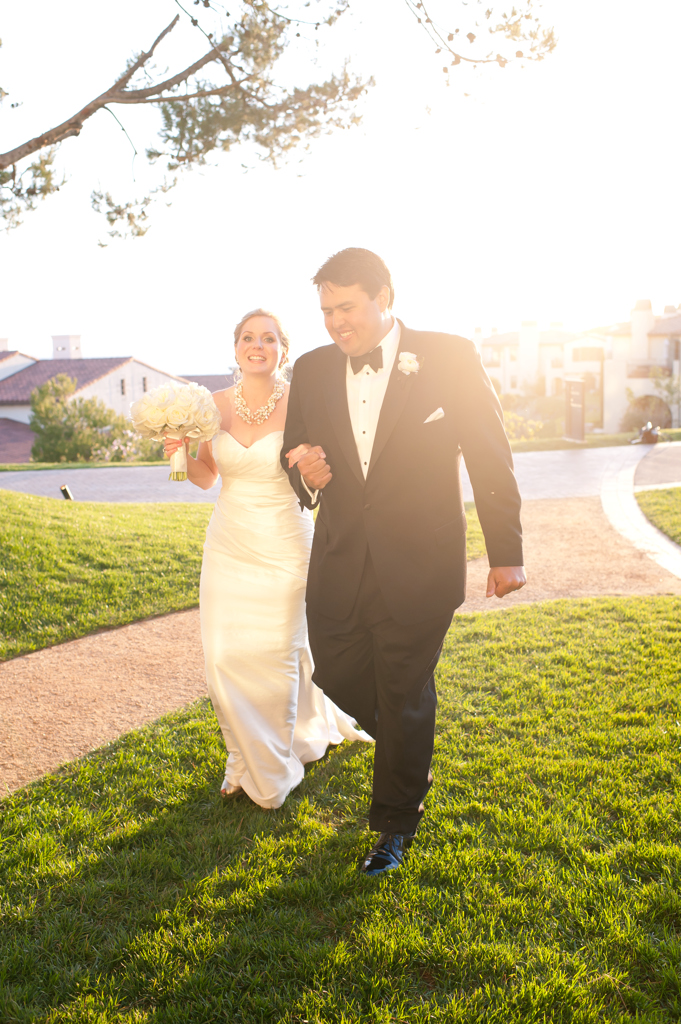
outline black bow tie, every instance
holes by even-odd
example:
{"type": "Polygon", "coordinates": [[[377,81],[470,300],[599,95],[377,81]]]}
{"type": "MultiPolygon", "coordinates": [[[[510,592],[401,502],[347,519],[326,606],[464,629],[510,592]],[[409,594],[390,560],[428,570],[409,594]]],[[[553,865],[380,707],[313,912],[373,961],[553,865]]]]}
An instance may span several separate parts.
{"type": "Polygon", "coordinates": [[[383,353],[380,345],[370,352],[360,356],[350,357],[351,366],[354,374],[356,374],[362,370],[365,365],[369,365],[376,372],[383,367],[383,353]]]}

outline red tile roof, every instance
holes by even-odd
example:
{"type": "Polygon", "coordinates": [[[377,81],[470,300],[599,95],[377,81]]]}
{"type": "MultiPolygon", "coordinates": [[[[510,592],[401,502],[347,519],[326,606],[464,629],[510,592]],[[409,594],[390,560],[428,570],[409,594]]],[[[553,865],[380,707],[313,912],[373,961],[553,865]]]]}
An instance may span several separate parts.
{"type": "Polygon", "coordinates": [[[11,350],[7,351],[0,351],[0,362],[4,361],[3,360],[13,356],[20,355],[35,362],[37,361],[34,357],[27,354],[18,350],[11,350]]]}
{"type": "MultiPolygon", "coordinates": [[[[539,331],[539,345],[560,344],[573,340],[579,336],[571,332],[560,329],[553,328],[548,330],[539,331]]],[[[515,345],[519,344],[519,332],[509,332],[504,334],[493,334],[481,340],[481,344],[487,346],[502,346],[515,345]]]]}
{"type": "Polygon", "coordinates": [[[77,380],[77,391],[105,376],[117,368],[131,361],[133,356],[122,357],[71,359],[55,359],[41,360],[0,381],[0,405],[28,404],[33,390],[59,374],[65,374],[77,380]]]}
{"type": "Polygon", "coordinates": [[[196,383],[207,388],[211,393],[231,387],[234,382],[232,374],[218,374],[208,375],[182,374],[181,377],[191,382],[196,383]]]}
{"type": "Polygon", "coordinates": [[[674,336],[681,335],[681,312],[675,316],[670,316],[662,318],[658,318],[653,328],[649,331],[649,335],[664,336],[674,336]]]}

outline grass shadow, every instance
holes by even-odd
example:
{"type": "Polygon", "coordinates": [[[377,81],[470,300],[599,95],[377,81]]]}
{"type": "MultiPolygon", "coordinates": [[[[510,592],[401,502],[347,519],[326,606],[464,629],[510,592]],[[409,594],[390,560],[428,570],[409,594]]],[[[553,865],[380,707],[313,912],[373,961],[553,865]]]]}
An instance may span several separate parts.
{"type": "Polygon", "coordinates": [[[681,1017],[677,963],[681,958],[681,829],[679,825],[681,602],[674,599],[575,602],[519,608],[503,615],[464,616],[453,625],[440,669],[441,707],[428,812],[406,869],[377,882],[357,873],[357,860],[370,841],[365,819],[370,792],[372,751],[345,743],[307,769],[304,780],[279,811],[264,812],[245,799],[223,802],[218,794],[225,752],[208,702],[201,702],[139,730],[0,802],[0,1021],[197,1022],[217,1020],[302,1022],[449,1021],[640,1021],[658,1024],[681,1017]]]}

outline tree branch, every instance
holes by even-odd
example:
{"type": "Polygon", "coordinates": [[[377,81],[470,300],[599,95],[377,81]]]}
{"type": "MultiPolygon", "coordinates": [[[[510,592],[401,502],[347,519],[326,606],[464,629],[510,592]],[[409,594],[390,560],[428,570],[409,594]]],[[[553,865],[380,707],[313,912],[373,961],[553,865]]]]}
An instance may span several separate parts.
{"type": "MultiPolygon", "coordinates": [[[[225,96],[234,91],[234,87],[231,83],[228,85],[198,91],[194,93],[180,93],[162,96],[152,96],[148,98],[134,101],[137,104],[150,104],[181,103],[192,100],[213,96],[225,96]]],[[[109,102],[124,103],[129,101],[123,99],[116,98],[109,102]]]]}
{"type": "Polygon", "coordinates": [[[149,51],[142,53],[121,78],[115,82],[110,91],[118,91],[126,86],[135,74],[149,59],[153,54],[156,48],[166,35],[172,31],[179,20],[179,15],[176,15],[172,21],[159,35],[152,45],[149,51]]]}
{"type": "MultiPolygon", "coordinates": [[[[172,22],[160,33],[150,49],[139,56],[125,73],[109,89],[93,100],[65,122],[11,150],[0,155],[0,170],[10,167],[26,157],[42,149],[56,144],[70,137],[79,135],[85,121],[109,102],[126,102],[118,97],[127,95],[123,87],[142,66],[150,59],[159,43],[175,26],[180,18],[177,14],[172,22]]],[[[211,53],[185,71],[183,75],[188,77],[195,67],[201,67],[215,58],[211,53]]],[[[174,78],[179,81],[183,81],[183,76],[179,75],[174,78]]]]}
{"type": "Polygon", "coordinates": [[[220,59],[217,45],[210,52],[183,71],[159,84],[144,89],[134,90],[118,90],[115,100],[112,96],[111,102],[124,103],[136,103],[144,101],[149,97],[157,95],[185,81],[207,64],[220,59]]]}

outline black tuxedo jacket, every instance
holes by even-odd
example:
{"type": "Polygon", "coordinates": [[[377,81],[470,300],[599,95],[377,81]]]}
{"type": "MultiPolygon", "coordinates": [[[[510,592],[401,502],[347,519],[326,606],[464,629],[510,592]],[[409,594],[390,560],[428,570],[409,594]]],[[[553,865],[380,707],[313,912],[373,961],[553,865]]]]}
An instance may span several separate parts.
{"type": "Polygon", "coordinates": [[[491,567],[523,565],[519,495],[500,405],[472,342],[457,336],[409,330],[402,325],[400,343],[381,410],[367,478],[363,476],[349,416],[346,389],[346,355],[334,344],[311,351],[297,360],[292,377],[281,462],[302,505],[312,509],[314,503],[302,483],[297,466],[290,470],[284,453],[304,442],[323,447],[333,478],[317,497],[319,505],[307,585],[307,604],[325,616],[339,620],[350,615],[360,584],[368,548],[389,612],[398,623],[410,624],[452,613],[465,599],[466,558],[465,523],[458,464],[463,453],[471,481],[491,567]],[[400,351],[415,353],[421,362],[418,373],[407,376],[398,369],[400,351]],[[430,423],[423,422],[440,407],[445,416],[430,423]]]}

